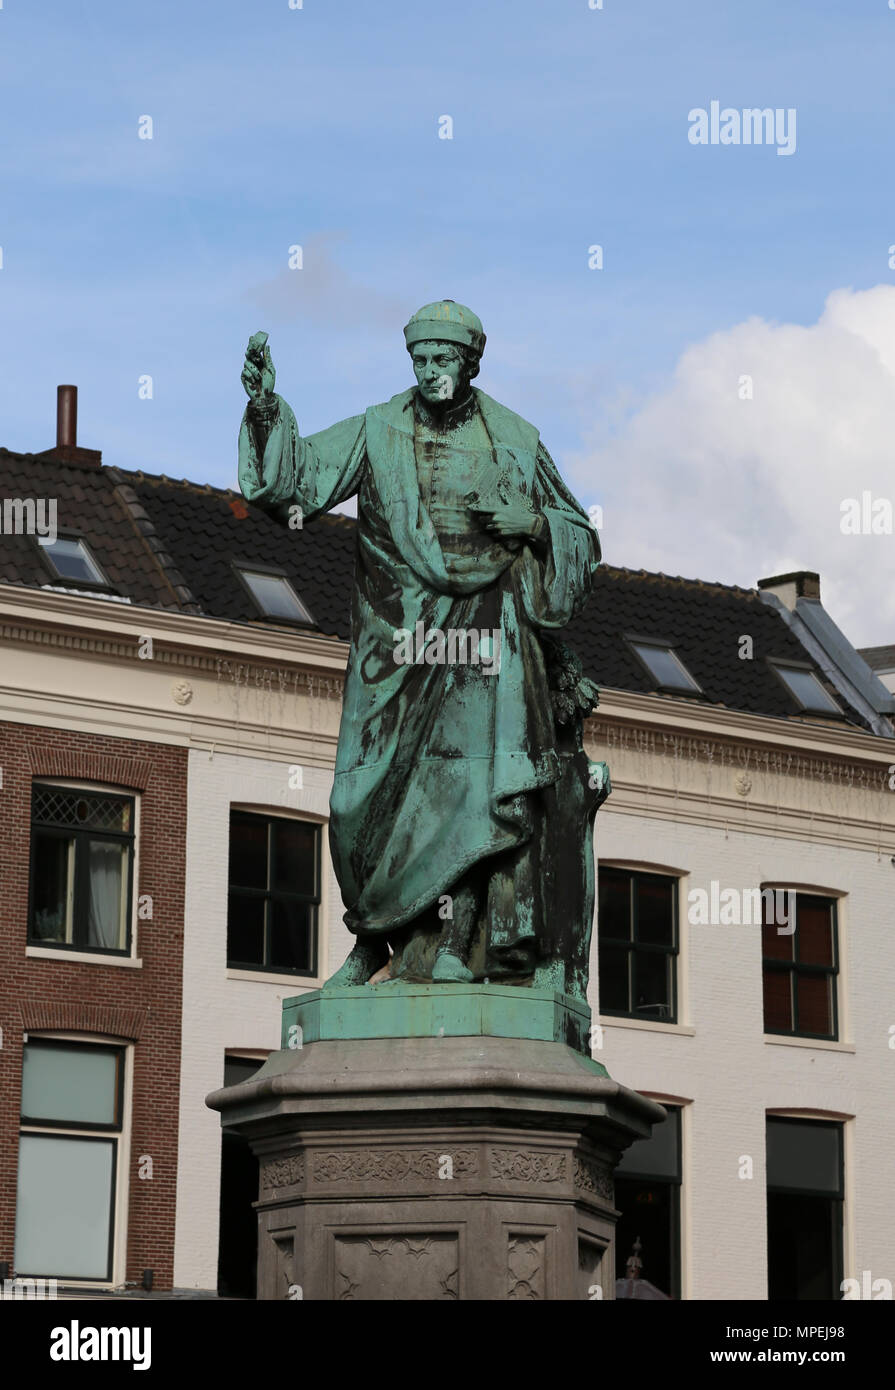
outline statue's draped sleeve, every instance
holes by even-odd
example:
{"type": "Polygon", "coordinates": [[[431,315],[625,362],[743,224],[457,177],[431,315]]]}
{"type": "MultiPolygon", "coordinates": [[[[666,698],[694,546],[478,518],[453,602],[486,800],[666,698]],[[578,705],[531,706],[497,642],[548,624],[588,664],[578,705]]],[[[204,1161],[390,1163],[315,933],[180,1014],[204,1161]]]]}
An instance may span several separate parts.
{"type": "Polygon", "coordinates": [[[529,620],[538,628],[560,628],[566,625],[585,602],[591,590],[593,577],[602,556],[598,536],[587,515],[564,484],[547,450],[539,442],[533,500],[544,518],[546,544],[526,546],[518,562],[520,594],[524,611],[529,620]]]}
{"type": "Polygon", "coordinates": [[[346,500],[357,492],[366,458],[364,415],[350,417],[304,440],[299,434],[294,414],[283,398],[277,396],[278,411],[261,450],[261,434],[254,424],[248,406],[243,417],[239,437],[239,484],[246,499],[275,513],[288,513],[288,508],[296,504],[301,507],[303,519],[308,520],[346,500]]]}

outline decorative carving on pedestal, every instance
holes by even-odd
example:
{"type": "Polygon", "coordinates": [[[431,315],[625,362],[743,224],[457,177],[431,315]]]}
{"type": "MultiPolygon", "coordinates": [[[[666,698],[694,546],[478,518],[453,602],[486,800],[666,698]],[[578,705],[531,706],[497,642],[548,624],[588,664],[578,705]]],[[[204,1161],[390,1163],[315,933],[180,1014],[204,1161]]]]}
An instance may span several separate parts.
{"type": "Polygon", "coordinates": [[[296,1154],[283,1158],[279,1158],[262,1162],[260,1173],[260,1188],[262,1192],[298,1185],[304,1182],[305,1166],[303,1154],[296,1154]]]}
{"type": "Polygon", "coordinates": [[[508,1243],[507,1276],[507,1297],[511,1300],[540,1300],[545,1298],[545,1242],[543,1236],[511,1236],[508,1243]]]}
{"type": "Polygon", "coordinates": [[[567,1177],[566,1154],[552,1154],[534,1151],[503,1149],[493,1149],[490,1154],[490,1175],[494,1178],[524,1182],[554,1182],[563,1180],[567,1177]]]}
{"type": "Polygon", "coordinates": [[[472,1175],[477,1171],[477,1156],[474,1150],[432,1149],[410,1151],[402,1149],[388,1150],[350,1150],[315,1153],[312,1169],[314,1183],[364,1182],[369,1181],[394,1182],[413,1177],[430,1180],[441,1176],[454,1178],[472,1175]]]}
{"type": "Polygon", "coordinates": [[[591,1158],[580,1154],[575,1156],[574,1165],[574,1181],[576,1186],[593,1193],[611,1203],[614,1202],[614,1187],[611,1175],[606,1166],[591,1158]]]}
{"type": "Polygon", "coordinates": [[[459,1261],[457,1236],[453,1233],[426,1236],[414,1235],[385,1237],[339,1236],[335,1242],[335,1298],[342,1301],[411,1299],[418,1300],[453,1301],[459,1297],[459,1261]]]}

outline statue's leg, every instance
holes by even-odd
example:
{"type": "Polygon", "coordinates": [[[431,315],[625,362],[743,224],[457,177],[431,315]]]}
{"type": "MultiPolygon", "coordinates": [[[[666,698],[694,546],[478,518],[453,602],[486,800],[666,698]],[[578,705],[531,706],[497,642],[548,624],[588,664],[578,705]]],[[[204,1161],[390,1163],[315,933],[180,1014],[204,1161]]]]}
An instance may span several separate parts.
{"type": "Polygon", "coordinates": [[[472,934],[479,908],[480,892],[474,871],[458,884],[452,892],[452,917],[446,921],[442,929],[431,978],[436,982],[468,982],[474,978],[466,963],[472,934]]]}
{"type": "Polygon", "coordinates": [[[380,936],[359,937],[356,943],[343,964],[324,984],[323,988],[366,984],[374,974],[389,961],[389,950],[387,942],[380,936]]]}

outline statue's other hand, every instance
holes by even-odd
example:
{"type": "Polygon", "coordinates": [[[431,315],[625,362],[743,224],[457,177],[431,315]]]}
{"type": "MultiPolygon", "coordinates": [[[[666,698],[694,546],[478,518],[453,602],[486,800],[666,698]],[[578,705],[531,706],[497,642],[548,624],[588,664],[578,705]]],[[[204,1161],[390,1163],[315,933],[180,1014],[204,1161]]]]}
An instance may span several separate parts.
{"type": "Polygon", "coordinates": [[[478,516],[487,530],[501,538],[533,536],[538,526],[538,515],[524,503],[505,503],[487,506],[479,504],[470,505],[470,509],[478,516]]]}
{"type": "Polygon", "coordinates": [[[246,355],[241,377],[242,385],[251,399],[268,399],[273,394],[276,381],[276,373],[269,347],[257,348],[251,340],[246,355]]]}

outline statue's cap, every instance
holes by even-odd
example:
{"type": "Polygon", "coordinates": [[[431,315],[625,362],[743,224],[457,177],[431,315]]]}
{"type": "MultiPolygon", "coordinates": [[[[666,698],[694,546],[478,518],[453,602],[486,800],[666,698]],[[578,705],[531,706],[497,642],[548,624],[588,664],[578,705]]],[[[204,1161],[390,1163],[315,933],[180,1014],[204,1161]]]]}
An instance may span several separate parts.
{"type": "Polygon", "coordinates": [[[404,330],[405,339],[408,350],[416,343],[422,341],[444,341],[461,344],[471,348],[479,355],[483,352],[486,340],[481,321],[469,308],[452,300],[447,299],[425,305],[413,315],[404,330]]]}

